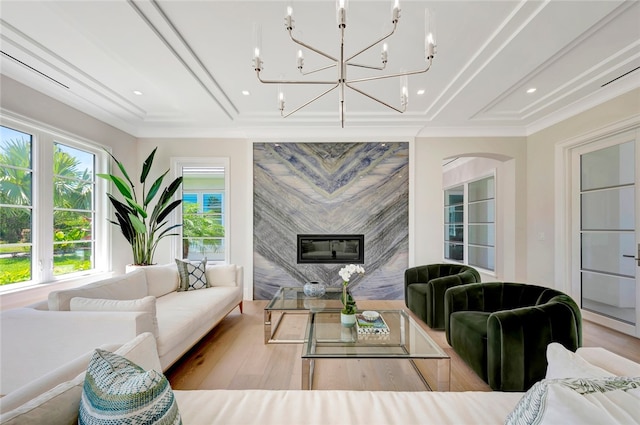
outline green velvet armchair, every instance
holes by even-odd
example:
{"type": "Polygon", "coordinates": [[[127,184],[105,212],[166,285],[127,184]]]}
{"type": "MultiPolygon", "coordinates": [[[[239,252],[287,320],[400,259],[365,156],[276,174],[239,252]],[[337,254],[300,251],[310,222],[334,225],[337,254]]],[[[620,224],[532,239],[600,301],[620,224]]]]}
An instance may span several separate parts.
{"type": "Polygon", "coordinates": [[[550,342],[558,342],[573,352],[582,345],[582,322],[580,309],[571,297],[557,290],[528,284],[504,282],[491,282],[458,286],[447,290],[445,297],[445,331],[447,340],[456,352],[492,389],[502,391],[526,391],[536,382],[544,378],[547,366],[546,347],[550,342]]]}
{"type": "Polygon", "coordinates": [[[405,303],[407,307],[433,329],[444,329],[445,325],[444,294],[447,289],[458,285],[482,281],[479,274],[473,267],[456,264],[431,264],[408,268],[404,273],[405,292],[405,303]]]}

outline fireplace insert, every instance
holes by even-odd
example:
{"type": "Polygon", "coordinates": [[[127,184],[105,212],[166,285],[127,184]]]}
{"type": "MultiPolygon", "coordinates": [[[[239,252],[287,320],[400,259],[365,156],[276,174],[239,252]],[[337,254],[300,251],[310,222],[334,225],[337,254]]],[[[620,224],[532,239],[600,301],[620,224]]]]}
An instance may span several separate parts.
{"type": "Polygon", "coordinates": [[[364,264],[364,234],[297,234],[297,264],[306,264],[323,263],[327,264],[334,263],[345,263],[364,264]]]}

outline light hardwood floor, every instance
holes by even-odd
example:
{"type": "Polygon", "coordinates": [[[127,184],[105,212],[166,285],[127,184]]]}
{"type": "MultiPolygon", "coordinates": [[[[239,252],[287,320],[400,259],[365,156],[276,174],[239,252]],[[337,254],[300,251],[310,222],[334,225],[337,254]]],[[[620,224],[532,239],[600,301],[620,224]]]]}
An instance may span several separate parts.
{"type": "MultiPolygon", "coordinates": [[[[264,344],[263,311],[266,301],[245,301],[243,315],[237,308],[165,373],[174,389],[301,389],[301,344],[264,344]]],[[[417,391],[426,389],[408,361],[402,360],[326,360],[316,362],[314,389],[332,389],[417,391]]],[[[640,340],[585,321],[583,328],[583,346],[600,346],[640,363],[640,340]]],[[[443,331],[434,331],[424,324],[424,328],[451,358],[451,391],[490,391],[489,387],[461,360],[447,343],[443,331]]],[[[284,332],[291,333],[280,337],[303,335],[306,322],[306,315],[288,315],[286,324],[281,325],[284,332]]],[[[360,309],[404,309],[404,301],[394,301],[358,301],[360,309]]]]}

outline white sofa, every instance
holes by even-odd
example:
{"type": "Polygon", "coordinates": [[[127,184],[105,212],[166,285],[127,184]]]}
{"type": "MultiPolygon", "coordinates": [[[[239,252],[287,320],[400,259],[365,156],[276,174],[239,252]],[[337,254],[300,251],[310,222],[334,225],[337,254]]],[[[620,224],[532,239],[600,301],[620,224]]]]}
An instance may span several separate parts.
{"type": "MultiPolygon", "coordinates": [[[[412,392],[319,390],[315,391],[291,390],[203,390],[191,391],[175,390],[174,395],[184,425],[223,424],[297,425],[312,424],[403,424],[502,424],[511,412],[521,404],[524,393],[510,392],[412,392]]],[[[85,369],[90,357],[89,353],[64,368],[40,379],[0,400],[0,423],[8,425],[43,424],[76,424],[85,369]],[[43,386],[52,389],[41,395],[43,386]]],[[[593,368],[602,368],[617,376],[640,376],[640,365],[600,348],[580,348],[573,357],[562,361],[554,360],[557,369],[570,373],[584,373],[586,362],[593,368]],[[577,367],[568,367],[567,363],[575,363],[577,367]]],[[[144,333],[115,351],[147,370],[161,367],[156,353],[155,340],[151,334],[144,333]]],[[[640,394],[636,394],[635,403],[625,407],[613,406],[617,410],[607,423],[636,423],[640,421],[640,394]]],[[[592,421],[573,422],[567,419],[559,423],[593,423],[603,418],[594,416],[592,421]]],[[[564,415],[582,414],[574,409],[564,415]]],[[[572,405],[562,402],[560,407],[565,408],[572,405]]]]}
{"type": "MultiPolygon", "coordinates": [[[[122,344],[145,332],[153,332],[156,336],[160,364],[163,370],[167,369],[237,306],[242,310],[243,284],[243,268],[235,265],[208,266],[206,270],[207,278],[212,287],[198,290],[177,292],[179,281],[177,265],[171,264],[141,268],[129,273],[75,288],[51,292],[47,300],[27,307],[3,311],[0,315],[1,336],[0,353],[0,394],[5,395],[32,381],[105,344],[122,344]],[[71,311],[71,300],[93,299],[106,300],[142,300],[149,295],[145,302],[146,311],[71,311]]],[[[79,308],[102,310],[112,308],[98,305],[83,306],[81,302],[79,308]]]]}

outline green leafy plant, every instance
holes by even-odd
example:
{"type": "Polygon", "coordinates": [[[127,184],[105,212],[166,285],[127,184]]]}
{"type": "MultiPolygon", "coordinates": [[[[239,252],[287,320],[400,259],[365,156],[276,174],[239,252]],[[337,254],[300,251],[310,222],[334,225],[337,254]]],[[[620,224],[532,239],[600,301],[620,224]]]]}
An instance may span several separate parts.
{"type": "Polygon", "coordinates": [[[109,153],[111,157],[117,165],[124,178],[119,177],[112,174],[97,174],[97,176],[111,181],[118,190],[124,202],[117,199],[111,194],[107,194],[115,210],[116,221],[108,220],[113,224],[119,227],[122,233],[131,246],[135,265],[152,265],[158,242],[166,236],[178,236],[178,233],[170,233],[173,229],[180,227],[180,223],[165,228],[169,214],[179,206],[182,200],[171,200],[182,183],[182,176],[175,179],[161,191],[163,179],[168,174],[168,170],[155,180],[148,190],[146,190],[146,181],[152,166],[157,146],[144,161],[139,181],[142,185],[142,204],[138,200],[135,187],[122,163],[109,153]],[[159,193],[159,198],[154,205],[153,202],[159,193]],[[152,204],[154,208],[149,212],[152,204]]]}

